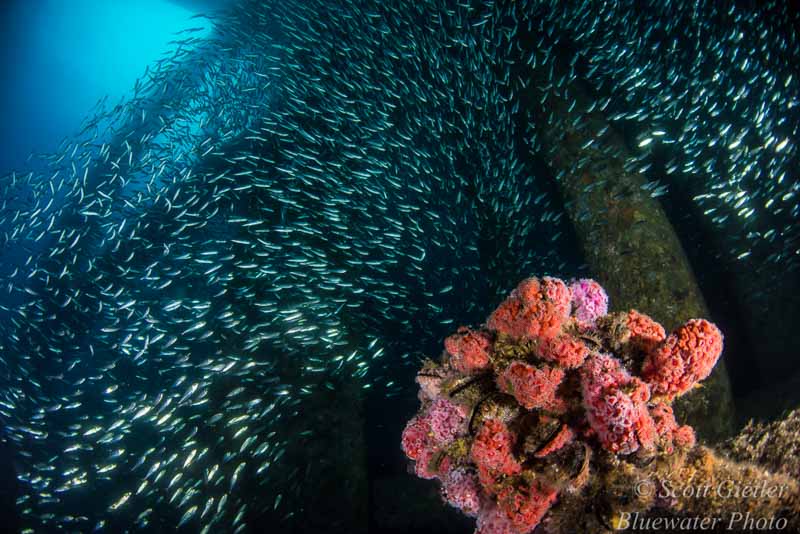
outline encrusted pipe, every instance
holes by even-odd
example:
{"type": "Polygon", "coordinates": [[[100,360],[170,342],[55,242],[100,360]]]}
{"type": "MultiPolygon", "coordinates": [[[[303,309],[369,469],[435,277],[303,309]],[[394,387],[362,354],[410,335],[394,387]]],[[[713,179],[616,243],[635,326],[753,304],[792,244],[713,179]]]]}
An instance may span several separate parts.
{"type": "MultiPolygon", "coordinates": [[[[642,175],[625,170],[621,157],[609,157],[609,153],[623,154],[626,150],[625,144],[599,111],[584,114],[581,110],[589,109],[589,100],[575,81],[560,91],[552,86],[546,92],[544,106],[566,126],[557,128],[542,127],[538,130],[564,198],[567,211],[582,245],[585,258],[594,276],[606,289],[615,308],[644,310],[670,330],[689,319],[709,316],[708,310],[684,251],[660,203],[643,189],[644,181],[642,175]],[[612,144],[616,149],[605,151],[594,148],[596,143],[612,144]],[[604,130],[601,138],[592,142],[604,130]],[[573,107],[567,103],[577,101],[573,107]]],[[[724,362],[720,361],[702,388],[689,393],[676,402],[675,409],[680,418],[695,426],[702,438],[713,442],[732,434],[733,406],[730,385],[724,362]]]]}

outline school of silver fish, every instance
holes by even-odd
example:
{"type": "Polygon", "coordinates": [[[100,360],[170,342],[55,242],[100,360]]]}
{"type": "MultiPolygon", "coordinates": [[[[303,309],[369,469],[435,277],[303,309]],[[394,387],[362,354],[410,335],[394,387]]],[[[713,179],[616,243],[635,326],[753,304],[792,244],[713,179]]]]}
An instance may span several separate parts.
{"type": "MultiPolygon", "coordinates": [[[[529,273],[581,274],[574,237],[539,137],[542,129],[583,128],[520,102],[536,72],[549,91],[561,92],[579,77],[596,97],[587,111],[602,110],[611,125],[632,133],[630,153],[611,153],[648,177],[646,188],[657,198],[676,184],[690,184],[694,202],[737,260],[796,273],[800,258],[798,150],[798,18],[784,1],[763,2],[757,7],[706,0],[626,1],[350,0],[252,1],[214,17],[212,38],[179,35],[175,53],[147,70],[132,98],[94,116],[35,172],[10,174],[0,179],[0,432],[12,449],[22,493],[16,503],[26,531],[150,531],[245,532],[267,516],[278,533],[298,517],[298,497],[315,459],[287,464],[287,455],[318,432],[303,406],[320,388],[335,389],[341,379],[354,380],[391,403],[398,368],[416,369],[420,347],[433,350],[456,325],[479,322],[485,305],[529,273]]],[[[597,150],[618,151],[599,132],[591,144],[597,150]]]]}

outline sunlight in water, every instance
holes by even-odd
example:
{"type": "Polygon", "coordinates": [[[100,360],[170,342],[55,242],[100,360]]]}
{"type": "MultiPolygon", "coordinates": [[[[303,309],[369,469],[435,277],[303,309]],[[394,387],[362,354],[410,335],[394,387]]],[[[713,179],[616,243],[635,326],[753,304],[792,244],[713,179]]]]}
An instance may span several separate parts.
{"type": "Polygon", "coordinates": [[[181,5],[165,0],[141,0],[134,2],[98,2],[94,0],[77,0],[70,2],[47,0],[40,2],[16,2],[7,7],[2,43],[10,57],[2,63],[3,97],[0,101],[0,113],[5,119],[0,127],[0,171],[22,167],[29,152],[53,151],[62,138],[72,134],[101,98],[108,95],[111,106],[130,93],[136,80],[144,74],[147,66],[168,55],[176,46],[176,42],[189,37],[206,37],[210,31],[206,18],[190,18],[202,12],[202,5],[192,12],[184,1],[181,5]],[[204,28],[198,31],[176,34],[191,28],[204,28]]]}

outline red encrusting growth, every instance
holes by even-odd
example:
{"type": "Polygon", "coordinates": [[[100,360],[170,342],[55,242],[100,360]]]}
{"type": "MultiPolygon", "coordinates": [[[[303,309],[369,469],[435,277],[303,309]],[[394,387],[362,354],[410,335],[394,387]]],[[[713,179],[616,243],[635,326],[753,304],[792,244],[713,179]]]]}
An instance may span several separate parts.
{"type": "Polygon", "coordinates": [[[460,327],[456,333],[444,339],[445,349],[450,356],[450,365],[457,371],[464,374],[472,374],[487,369],[490,363],[489,356],[489,350],[491,346],[491,340],[485,333],[478,331],[473,331],[465,327],[460,327]]]}
{"type": "Polygon", "coordinates": [[[564,377],[564,371],[560,368],[547,365],[536,366],[520,361],[513,361],[497,379],[498,389],[513,396],[519,404],[528,409],[543,408],[553,405],[557,388],[561,383],[564,377]]]}
{"type": "Polygon", "coordinates": [[[553,278],[546,277],[543,279],[529,278],[520,283],[512,293],[490,316],[487,321],[487,328],[509,335],[514,338],[547,338],[555,336],[559,331],[564,321],[568,318],[570,309],[570,293],[563,281],[553,278]]]}
{"type": "Polygon", "coordinates": [[[706,320],[691,320],[668,336],[657,322],[641,312],[607,313],[607,296],[599,283],[585,279],[573,281],[569,287],[562,280],[546,277],[524,279],[488,318],[485,325],[475,328],[462,327],[445,339],[442,363],[427,361],[417,376],[422,407],[402,431],[402,449],[414,463],[417,476],[440,479],[444,501],[477,518],[477,534],[529,534],[560,504],[559,495],[566,491],[572,498],[593,485],[588,483],[598,470],[609,480],[610,470],[628,460],[644,466],[655,455],[682,454],[696,445],[693,428],[677,424],[670,402],[708,375],[722,350],[722,334],[706,320]]]}
{"type": "Polygon", "coordinates": [[[675,446],[687,449],[693,447],[696,441],[693,429],[687,425],[679,426],[675,419],[672,407],[668,404],[660,402],[651,406],[650,411],[654,424],[660,447],[670,453],[673,452],[675,446]]]}
{"type": "Polygon", "coordinates": [[[630,332],[630,338],[629,343],[642,351],[649,352],[665,339],[666,335],[663,326],[647,315],[634,310],[629,310],[627,317],[627,326],[630,332]]]}
{"type": "Polygon", "coordinates": [[[561,334],[557,336],[542,340],[538,346],[538,356],[544,359],[558,364],[567,368],[576,368],[581,366],[589,353],[589,350],[583,342],[571,335],[567,334],[561,334]]]}
{"type": "Polygon", "coordinates": [[[657,433],[659,437],[668,437],[671,441],[672,433],[678,426],[675,419],[673,410],[671,406],[662,402],[658,402],[649,409],[654,422],[657,433]]]}
{"type": "Polygon", "coordinates": [[[556,491],[539,483],[535,483],[529,486],[524,485],[518,486],[507,486],[497,495],[498,506],[506,515],[510,521],[514,532],[529,532],[538,525],[544,515],[556,499],[557,495],[556,491]]]}
{"type": "Polygon", "coordinates": [[[708,376],[722,353],[723,337],[717,326],[703,319],[693,319],[681,326],[648,354],[642,369],[642,375],[650,385],[654,393],[671,399],[686,392],[699,382],[708,376]]]}
{"type": "Polygon", "coordinates": [[[417,416],[411,419],[407,424],[403,432],[401,442],[404,453],[411,459],[416,460],[421,457],[423,450],[428,446],[430,427],[429,422],[426,417],[417,416]]]}
{"type": "Polygon", "coordinates": [[[427,448],[422,450],[415,464],[415,473],[419,478],[428,479],[432,479],[436,478],[437,474],[435,467],[433,463],[436,451],[427,448]]]}
{"type": "Polygon", "coordinates": [[[484,422],[476,435],[471,448],[471,457],[477,467],[486,470],[489,474],[510,475],[518,473],[521,469],[519,464],[512,454],[512,449],[515,442],[515,436],[501,420],[490,419],[484,422]]]}
{"type": "Polygon", "coordinates": [[[690,425],[682,425],[674,431],[673,437],[673,441],[676,446],[684,448],[692,448],[696,443],[696,438],[694,430],[690,425]]]}
{"type": "Polygon", "coordinates": [[[589,358],[581,371],[581,386],[586,414],[591,427],[596,433],[602,445],[611,452],[625,454],[635,452],[640,446],[649,447],[653,445],[654,427],[645,403],[649,398],[649,392],[645,384],[637,378],[632,376],[623,368],[618,360],[607,354],[596,354],[589,358]]]}

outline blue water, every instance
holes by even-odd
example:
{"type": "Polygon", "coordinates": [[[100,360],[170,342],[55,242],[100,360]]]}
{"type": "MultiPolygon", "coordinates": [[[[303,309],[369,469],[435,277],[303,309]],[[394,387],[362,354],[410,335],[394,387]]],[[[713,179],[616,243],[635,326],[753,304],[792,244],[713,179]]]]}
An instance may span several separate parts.
{"type": "Polygon", "coordinates": [[[0,39],[0,49],[5,56],[0,59],[0,77],[3,81],[0,97],[0,173],[30,167],[25,163],[31,152],[46,153],[55,151],[61,140],[74,134],[99,101],[107,96],[109,106],[130,95],[136,80],[144,74],[148,65],[169,54],[177,45],[173,42],[188,36],[175,33],[190,28],[204,27],[204,30],[191,33],[191,37],[205,37],[211,32],[207,19],[192,17],[223,6],[227,2],[199,1],[137,0],[133,2],[86,0],[43,0],[35,2],[12,0],[3,3],[0,39]]]}

